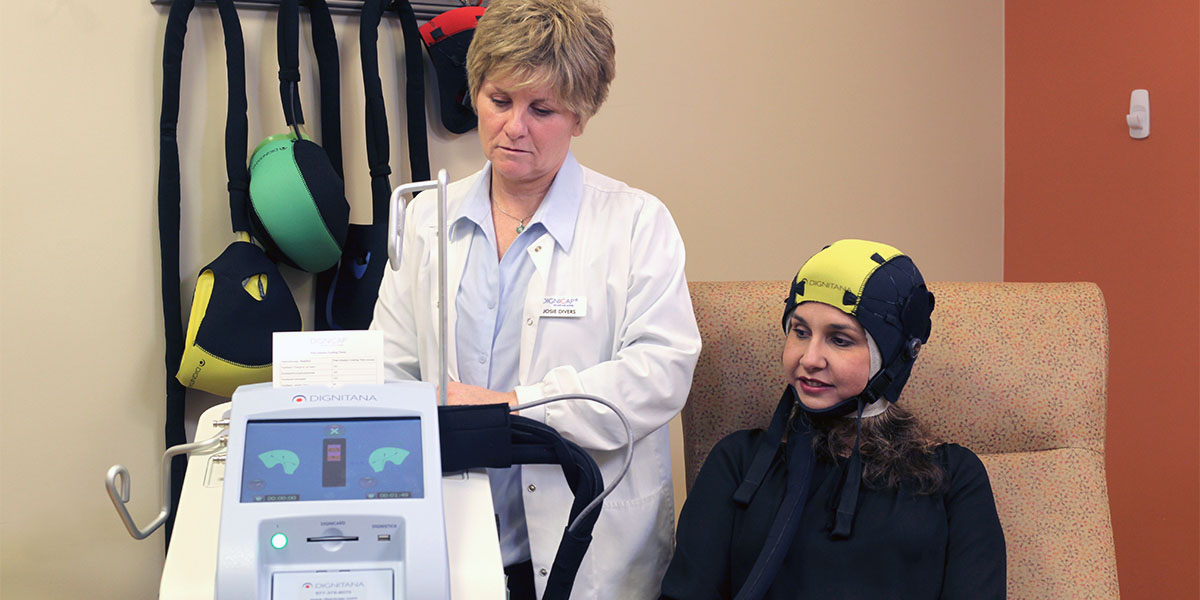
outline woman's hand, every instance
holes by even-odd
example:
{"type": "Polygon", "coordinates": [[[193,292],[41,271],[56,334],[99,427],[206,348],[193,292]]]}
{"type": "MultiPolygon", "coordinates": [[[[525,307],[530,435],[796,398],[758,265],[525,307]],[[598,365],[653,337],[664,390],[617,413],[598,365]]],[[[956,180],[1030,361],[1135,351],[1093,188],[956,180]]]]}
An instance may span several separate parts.
{"type": "Polygon", "coordinates": [[[464,384],[457,382],[449,381],[447,391],[447,401],[449,405],[474,405],[503,403],[514,407],[517,403],[517,397],[515,392],[497,392],[482,387],[464,384]]]}

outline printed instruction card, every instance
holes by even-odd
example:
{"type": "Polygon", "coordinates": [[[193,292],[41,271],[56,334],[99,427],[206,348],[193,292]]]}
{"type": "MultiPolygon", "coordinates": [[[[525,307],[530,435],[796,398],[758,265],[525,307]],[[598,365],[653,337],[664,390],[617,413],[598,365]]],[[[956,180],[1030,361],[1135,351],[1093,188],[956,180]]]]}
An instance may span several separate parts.
{"type": "Polygon", "coordinates": [[[374,330],[343,330],[335,331],[275,332],[273,336],[273,388],[307,385],[319,385],[330,386],[354,384],[383,384],[384,380],[382,331],[374,330]]]}

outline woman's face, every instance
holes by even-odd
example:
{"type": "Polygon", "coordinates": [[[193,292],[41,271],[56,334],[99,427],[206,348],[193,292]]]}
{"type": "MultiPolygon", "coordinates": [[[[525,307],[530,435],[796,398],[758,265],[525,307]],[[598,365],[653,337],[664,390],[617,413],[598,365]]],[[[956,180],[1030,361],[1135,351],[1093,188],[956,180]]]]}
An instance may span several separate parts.
{"type": "Polygon", "coordinates": [[[828,408],[863,391],[870,375],[870,353],[865,331],[856,319],[831,306],[816,302],[805,302],[798,305],[790,317],[788,333],[782,355],[782,363],[785,379],[794,387],[801,402],[809,409],[818,410],[828,408]]]}
{"type": "Polygon", "coordinates": [[[485,77],[481,83],[475,105],[479,119],[478,129],[484,155],[492,164],[493,176],[502,178],[506,184],[549,186],[568,153],[571,138],[582,133],[581,118],[565,108],[550,85],[516,88],[510,80],[485,77]]]}

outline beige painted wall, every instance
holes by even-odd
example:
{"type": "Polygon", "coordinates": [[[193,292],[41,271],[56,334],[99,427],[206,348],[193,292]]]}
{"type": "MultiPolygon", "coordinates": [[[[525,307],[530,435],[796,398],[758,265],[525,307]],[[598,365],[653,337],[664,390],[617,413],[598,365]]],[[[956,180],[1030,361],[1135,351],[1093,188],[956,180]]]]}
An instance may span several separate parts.
{"type": "MultiPolygon", "coordinates": [[[[998,280],[1001,276],[1003,138],[1003,6],[985,1],[836,2],[680,3],[608,0],[618,40],[618,75],[609,101],[574,147],[582,162],[659,195],[672,210],[687,241],[692,279],[783,279],[810,253],[834,238],[853,236],[884,238],[913,254],[932,280],[998,280]]],[[[150,598],[156,594],[162,535],[138,543],[125,534],[101,487],[102,474],[114,461],[126,464],[134,474],[132,512],[143,523],[157,511],[157,456],[161,449],[163,377],[155,200],[161,49],[165,10],[142,1],[94,2],[4,2],[0,9],[0,531],[0,598],[150,598]]],[[[200,8],[189,29],[181,134],[185,186],[183,272],[192,274],[228,242],[222,149],[224,75],[219,22],[212,8],[200,8]]],[[[282,128],[275,85],[273,13],[242,11],[250,73],[251,143],[282,128]]],[[[356,27],[341,17],[346,164],[355,220],[365,219],[368,204],[356,27]]],[[[432,161],[459,176],[477,168],[482,157],[473,136],[455,138],[433,129],[432,161]]],[[[396,78],[384,77],[393,134],[393,169],[406,175],[396,78]]],[[[304,276],[290,276],[296,295],[309,295],[304,276]]],[[[193,413],[218,399],[190,396],[193,413]]],[[[380,55],[397,56],[401,43],[391,40],[380,55]]]]}

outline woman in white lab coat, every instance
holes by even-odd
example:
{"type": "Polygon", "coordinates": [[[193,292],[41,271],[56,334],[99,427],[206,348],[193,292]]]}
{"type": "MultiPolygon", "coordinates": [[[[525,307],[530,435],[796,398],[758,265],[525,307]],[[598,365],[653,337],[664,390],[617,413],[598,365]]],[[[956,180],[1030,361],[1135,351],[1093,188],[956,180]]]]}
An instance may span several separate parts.
{"type": "MultiPolygon", "coordinates": [[[[481,171],[448,186],[448,398],[451,404],[522,403],[567,392],[599,395],[619,405],[632,423],[636,442],[631,471],[605,503],[590,547],[576,579],[572,598],[655,598],[670,555],[674,513],[667,423],[684,405],[701,344],[684,275],[684,249],[678,230],[664,205],[654,196],[581,166],[570,152],[570,143],[604,101],[615,67],[611,26],[598,9],[583,0],[494,0],[478,24],[467,59],[468,79],[487,163],[481,171]]],[[[371,327],[384,332],[388,378],[436,380],[438,367],[436,206],[431,195],[421,195],[408,207],[400,271],[385,273],[371,327]]],[[[500,522],[501,548],[513,598],[541,597],[573,497],[558,466],[526,466],[492,472],[493,495],[500,522]]],[[[584,401],[565,401],[523,411],[521,415],[544,422],[592,454],[608,482],[617,477],[626,434],[617,419],[604,407],[584,401]]]]}

